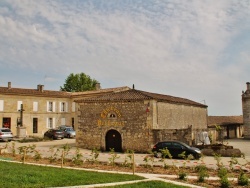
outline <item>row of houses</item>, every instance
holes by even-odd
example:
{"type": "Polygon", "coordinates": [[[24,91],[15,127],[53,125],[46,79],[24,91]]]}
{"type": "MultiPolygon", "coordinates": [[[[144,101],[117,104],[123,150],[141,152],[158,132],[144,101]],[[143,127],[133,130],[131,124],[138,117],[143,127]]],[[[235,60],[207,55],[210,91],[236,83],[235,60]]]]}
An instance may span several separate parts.
{"type": "MultiPolygon", "coordinates": [[[[51,128],[55,128],[61,125],[72,125],[76,130],[76,142],[79,147],[88,148],[99,148],[102,150],[108,150],[113,147],[117,151],[124,151],[127,149],[132,149],[136,151],[147,151],[156,141],[167,139],[177,139],[190,144],[197,143],[197,133],[207,131],[215,125],[220,125],[225,128],[224,134],[226,138],[242,137],[243,131],[243,120],[242,116],[232,117],[221,117],[207,116],[207,106],[188,99],[138,90],[134,88],[124,87],[101,89],[100,84],[96,84],[96,90],[83,92],[69,92],[45,90],[43,85],[39,85],[34,89],[12,88],[10,81],[6,87],[0,87],[0,125],[10,128],[15,135],[18,135],[18,130],[21,124],[25,131],[25,136],[43,136],[44,132],[51,128]]],[[[244,94],[244,96],[249,94],[249,87],[244,94]]]]}

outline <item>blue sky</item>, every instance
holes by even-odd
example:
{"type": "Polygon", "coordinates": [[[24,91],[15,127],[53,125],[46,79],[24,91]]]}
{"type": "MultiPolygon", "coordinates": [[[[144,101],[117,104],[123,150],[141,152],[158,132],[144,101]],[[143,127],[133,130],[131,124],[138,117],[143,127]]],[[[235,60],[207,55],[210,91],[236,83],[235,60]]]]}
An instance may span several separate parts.
{"type": "Polygon", "coordinates": [[[208,115],[242,115],[241,92],[246,89],[246,82],[250,82],[250,0],[244,0],[151,0],[73,0],[69,1],[57,0],[52,1],[14,0],[0,0],[0,86],[7,86],[8,81],[12,82],[12,87],[36,88],[38,84],[44,84],[47,90],[59,90],[70,73],[78,73],[82,72],[99,81],[102,88],[108,88],[126,86],[130,87],[134,84],[136,89],[186,98],[199,102],[208,104],[208,115]]]}

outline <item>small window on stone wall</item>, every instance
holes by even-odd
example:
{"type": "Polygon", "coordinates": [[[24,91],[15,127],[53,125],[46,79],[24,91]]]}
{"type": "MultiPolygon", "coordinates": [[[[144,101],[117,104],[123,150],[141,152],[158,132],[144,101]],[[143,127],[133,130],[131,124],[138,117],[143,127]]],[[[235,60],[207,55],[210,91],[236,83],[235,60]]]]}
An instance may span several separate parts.
{"type": "Polygon", "coordinates": [[[116,118],[116,114],[112,113],[110,113],[109,116],[109,118],[116,118]]]}

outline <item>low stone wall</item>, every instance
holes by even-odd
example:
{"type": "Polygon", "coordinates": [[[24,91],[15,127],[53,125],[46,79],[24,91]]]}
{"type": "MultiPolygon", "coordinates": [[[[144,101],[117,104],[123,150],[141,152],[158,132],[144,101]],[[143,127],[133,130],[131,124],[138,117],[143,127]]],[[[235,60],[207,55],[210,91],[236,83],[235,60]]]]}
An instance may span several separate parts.
{"type": "Polygon", "coordinates": [[[196,147],[200,149],[203,155],[208,156],[220,155],[222,157],[240,157],[242,156],[242,152],[238,149],[232,147],[234,146],[217,145],[198,145],[194,147],[196,147]]]}

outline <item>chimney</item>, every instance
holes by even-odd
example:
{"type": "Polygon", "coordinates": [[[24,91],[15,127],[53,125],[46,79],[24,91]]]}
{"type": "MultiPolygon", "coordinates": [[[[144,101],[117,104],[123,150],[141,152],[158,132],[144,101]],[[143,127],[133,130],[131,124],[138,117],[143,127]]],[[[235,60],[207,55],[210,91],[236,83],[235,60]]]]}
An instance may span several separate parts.
{"type": "Polygon", "coordinates": [[[43,92],[44,90],[44,85],[40,85],[40,91],[43,92]]]}
{"type": "Polygon", "coordinates": [[[41,92],[43,92],[44,89],[44,85],[39,85],[41,84],[37,85],[37,90],[41,92]]]}
{"type": "Polygon", "coordinates": [[[101,88],[100,83],[97,82],[95,86],[96,90],[100,90],[101,88]]]}
{"type": "Polygon", "coordinates": [[[8,89],[11,89],[11,82],[8,82],[8,89]]]}
{"type": "Polygon", "coordinates": [[[250,82],[248,82],[246,83],[247,87],[247,90],[250,91],[250,82]]]}

